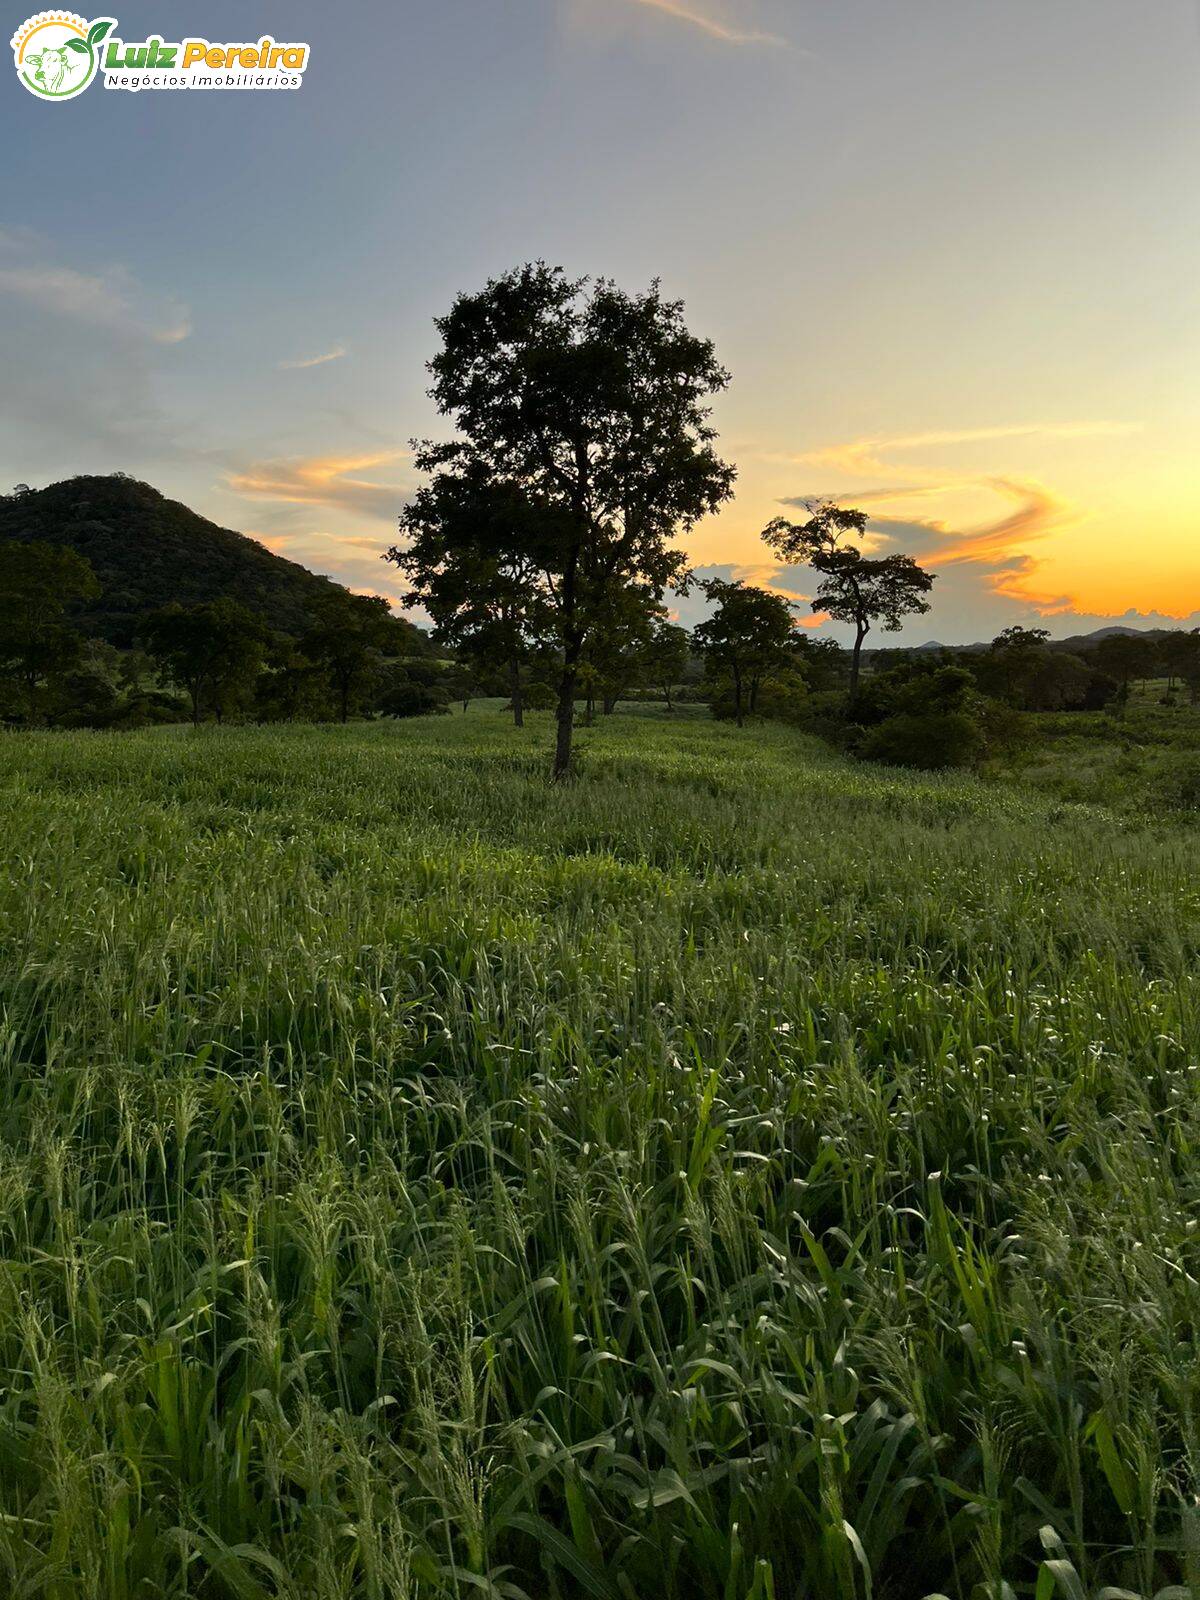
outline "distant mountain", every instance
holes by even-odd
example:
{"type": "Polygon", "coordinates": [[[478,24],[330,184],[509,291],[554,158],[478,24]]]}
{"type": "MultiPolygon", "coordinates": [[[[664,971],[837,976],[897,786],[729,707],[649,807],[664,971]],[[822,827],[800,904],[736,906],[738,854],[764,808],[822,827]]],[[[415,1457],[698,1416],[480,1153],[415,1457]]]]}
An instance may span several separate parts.
{"type": "MultiPolygon", "coordinates": [[[[171,602],[192,605],[228,596],[260,615],[276,630],[298,636],[308,625],[312,605],[342,587],[278,555],[243,534],[217,526],[179,502],[169,500],[150,485],[119,474],[111,476],[81,476],[0,499],[0,540],[37,540],[70,547],[90,562],[103,589],[97,599],[71,619],[76,627],[123,647],[132,645],[142,616],[171,602]]],[[[414,647],[425,635],[413,627],[414,647]]]]}
{"type": "MultiPolygon", "coordinates": [[[[1093,649],[1104,639],[1120,635],[1156,640],[1168,637],[1173,630],[1158,628],[1141,629],[1119,624],[1105,626],[1087,633],[1046,641],[1049,649],[1070,652],[1093,649]]],[[[948,644],[932,640],[913,647],[897,645],[876,647],[870,654],[885,655],[894,651],[917,651],[980,652],[990,649],[990,641],[983,640],[968,644],[948,644]]]]}

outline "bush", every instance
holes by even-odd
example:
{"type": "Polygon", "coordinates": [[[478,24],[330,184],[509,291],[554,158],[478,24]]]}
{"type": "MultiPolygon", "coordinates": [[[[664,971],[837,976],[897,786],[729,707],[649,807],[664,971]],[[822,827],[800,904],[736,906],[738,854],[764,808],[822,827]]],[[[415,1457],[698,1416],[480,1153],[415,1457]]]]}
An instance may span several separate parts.
{"type": "MultiPolygon", "coordinates": [[[[759,684],[751,708],[749,691],[744,689],[744,716],[798,725],[805,722],[809,693],[804,679],[799,672],[786,668],[763,679],[759,684]]],[[[733,683],[721,678],[712,688],[709,699],[712,715],[719,720],[732,720],[736,714],[733,683]]]]}
{"type": "Polygon", "coordinates": [[[445,690],[407,680],[398,680],[391,682],[379,699],[378,708],[382,715],[397,718],[450,714],[445,690]]]}
{"type": "Polygon", "coordinates": [[[534,681],[524,686],[522,691],[523,705],[525,710],[546,710],[553,709],[558,698],[552,687],[542,682],[534,681]]]}
{"type": "Polygon", "coordinates": [[[1162,773],[1155,787],[1157,800],[1168,808],[1176,810],[1200,810],[1200,756],[1189,753],[1174,757],[1169,768],[1162,773]]]}
{"type": "Polygon", "coordinates": [[[984,744],[983,730],[979,719],[966,711],[904,712],[888,718],[868,731],[859,748],[859,753],[866,759],[930,770],[968,767],[974,764],[982,752],[984,744]]]}

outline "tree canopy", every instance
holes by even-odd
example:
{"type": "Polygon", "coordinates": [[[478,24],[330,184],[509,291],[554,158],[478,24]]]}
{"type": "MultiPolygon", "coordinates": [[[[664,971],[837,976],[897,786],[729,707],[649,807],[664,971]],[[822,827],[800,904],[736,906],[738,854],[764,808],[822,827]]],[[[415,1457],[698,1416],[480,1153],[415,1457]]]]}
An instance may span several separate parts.
{"type": "Polygon", "coordinates": [[[681,302],[664,299],[656,282],[643,294],[628,294],[609,281],[570,280],[562,270],[538,261],[491,280],[479,293],[461,295],[436,325],[443,345],[431,364],[433,400],[458,430],[452,442],[420,444],[416,464],[434,477],[429,494],[400,518],[400,531],[412,541],[387,553],[410,576],[414,597],[436,603],[470,575],[472,592],[461,591],[456,611],[477,608],[479,587],[498,571],[518,580],[531,608],[546,609],[559,658],[554,776],[569,772],[577,684],[588,641],[633,587],[654,601],[686,572],[685,557],[671,541],[731,494],[735,470],[717,457],[707,401],[729,382],[709,342],[687,331],[681,302]],[[506,513],[482,519],[476,554],[461,553],[460,507],[480,497],[506,513]]]}
{"type": "Polygon", "coordinates": [[[693,632],[694,643],[706,658],[712,676],[726,676],[732,684],[736,724],[741,728],[746,712],[755,710],[759,685],[768,672],[785,664],[795,623],[794,604],[776,593],[740,582],[712,579],[701,585],[716,609],[693,632]]]}
{"type": "Polygon", "coordinates": [[[865,556],[853,540],[863,540],[868,519],[866,514],[828,501],[808,501],[809,519],[800,525],[777,517],[762,531],[765,542],[786,562],[812,567],[821,578],[811,609],[854,627],[855,637],[851,658],[850,685],[851,699],[857,694],[863,643],[874,622],[881,622],[885,631],[898,632],[906,615],[926,613],[930,608],[926,597],[936,578],[920,567],[912,557],[898,553],[876,558],[865,556]]]}

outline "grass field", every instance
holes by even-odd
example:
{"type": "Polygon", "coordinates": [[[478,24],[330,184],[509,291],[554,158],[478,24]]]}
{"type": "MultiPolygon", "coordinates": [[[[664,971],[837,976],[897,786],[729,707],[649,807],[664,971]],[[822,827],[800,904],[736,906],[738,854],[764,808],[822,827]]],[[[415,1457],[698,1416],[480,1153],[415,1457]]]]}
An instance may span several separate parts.
{"type": "Polygon", "coordinates": [[[1019,789],[849,765],[794,732],[618,715],[583,733],[579,781],[547,787],[548,718],[515,733],[498,711],[390,726],[5,736],[0,750],[0,1593],[15,1600],[389,1600],[417,1596],[702,1600],[954,1596],[1200,1593],[1200,1331],[1200,866],[1191,829],[1150,828],[1019,789]]]}
{"type": "Polygon", "coordinates": [[[1030,739],[1017,755],[997,764],[1000,771],[1059,799],[1098,805],[1132,816],[1158,815],[1195,823],[1200,816],[1200,706],[1193,705],[1182,685],[1170,695],[1166,679],[1134,685],[1127,707],[1104,712],[1039,713],[1028,718],[1030,739]],[[1175,703],[1163,704],[1165,695],[1175,703]]]}

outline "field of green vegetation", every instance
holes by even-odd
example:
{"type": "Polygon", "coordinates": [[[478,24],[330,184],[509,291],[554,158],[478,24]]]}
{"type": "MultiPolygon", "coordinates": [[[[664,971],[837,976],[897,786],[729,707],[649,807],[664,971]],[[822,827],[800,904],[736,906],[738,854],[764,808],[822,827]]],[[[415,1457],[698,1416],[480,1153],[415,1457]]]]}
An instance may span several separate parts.
{"type": "Polygon", "coordinates": [[[1042,713],[1029,717],[1029,745],[997,765],[1006,773],[1061,799],[1099,805],[1126,814],[1145,816],[1152,813],[1195,821],[1200,809],[1200,706],[1191,704],[1186,690],[1170,691],[1164,679],[1135,686],[1127,706],[1109,711],[1042,713]]]}
{"type": "Polygon", "coordinates": [[[1200,866],[1191,829],[1150,826],[1016,787],[852,765],[793,730],[619,714],[582,733],[579,779],[558,789],[545,782],[551,724],[472,706],[467,715],[398,724],[0,735],[0,1593],[15,1600],[394,1600],[422,1596],[698,1600],[1139,1595],[1200,1593],[1200,1211],[1200,866]]]}

